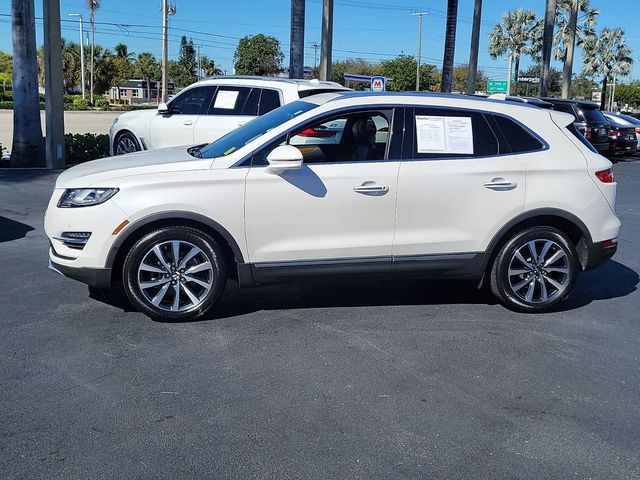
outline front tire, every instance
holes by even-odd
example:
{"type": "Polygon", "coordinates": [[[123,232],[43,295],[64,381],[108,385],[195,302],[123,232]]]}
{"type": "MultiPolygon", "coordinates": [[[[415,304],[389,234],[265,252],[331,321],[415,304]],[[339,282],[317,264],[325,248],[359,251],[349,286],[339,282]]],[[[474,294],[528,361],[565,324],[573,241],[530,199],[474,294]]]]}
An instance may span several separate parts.
{"type": "Polygon", "coordinates": [[[494,295],[508,308],[516,311],[528,313],[537,313],[551,310],[568,297],[572,290],[578,273],[578,261],[574,246],[566,235],[555,228],[542,226],[530,228],[513,236],[500,250],[494,261],[491,272],[491,289],[494,295]]]}
{"type": "Polygon", "coordinates": [[[164,227],[149,233],[137,241],[126,256],[123,266],[123,282],[128,298],[137,309],[151,318],[163,321],[186,321],[202,316],[216,303],[224,290],[227,276],[222,251],[213,238],[198,230],[186,227],[164,227]]]}
{"type": "Polygon", "coordinates": [[[125,132],[118,134],[114,143],[114,151],[115,155],[122,155],[139,151],[141,151],[140,144],[136,138],[131,132],[125,131],[125,132]]]}

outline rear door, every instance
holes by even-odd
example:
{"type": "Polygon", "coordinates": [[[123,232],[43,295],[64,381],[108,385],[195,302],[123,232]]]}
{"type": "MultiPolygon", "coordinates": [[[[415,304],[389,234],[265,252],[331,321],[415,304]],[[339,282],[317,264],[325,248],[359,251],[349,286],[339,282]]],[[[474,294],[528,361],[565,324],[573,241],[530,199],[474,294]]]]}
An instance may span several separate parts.
{"type": "Polygon", "coordinates": [[[474,268],[498,228],[524,210],[526,171],[523,161],[511,153],[511,148],[499,130],[493,115],[477,111],[461,109],[428,107],[424,108],[407,109],[405,141],[398,185],[396,229],[393,254],[395,270],[425,270],[436,264],[457,271],[454,264],[449,265],[447,254],[453,254],[451,260],[461,260],[462,268],[474,268]]]}
{"type": "Polygon", "coordinates": [[[243,86],[225,86],[218,87],[211,100],[205,115],[199,117],[194,129],[194,144],[210,143],[254,118],[280,106],[280,96],[277,90],[243,86]]]}
{"type": "Polygon", "coordinates": [[[206,109],[215,90],[215,86],[200,86],[185,90],[175,97],[168,105],[169,110],[167,114],[157,114],[151,122],[149,136],[149,148],[157,148],[181,145],[194,145],[194,127],[202,114],[206,109]]]}

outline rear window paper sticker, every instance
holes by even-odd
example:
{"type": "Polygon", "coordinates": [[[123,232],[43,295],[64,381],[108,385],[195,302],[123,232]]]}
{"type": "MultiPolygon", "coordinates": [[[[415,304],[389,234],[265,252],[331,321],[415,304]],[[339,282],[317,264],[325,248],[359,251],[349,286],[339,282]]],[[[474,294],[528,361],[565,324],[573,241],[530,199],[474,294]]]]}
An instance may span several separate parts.
{"type": "Polygon", "coordinates": [[[238,91],[219,90],[215,99],[214,108],[227,109],[235,109],[236,103],[239,93],[238,91]]]}
{"type": "Polygon", "coordinates": [[[473,133],[471,119],[470,117],[416,116],[417,146],[418,153],[473,154],[473,133]]]}

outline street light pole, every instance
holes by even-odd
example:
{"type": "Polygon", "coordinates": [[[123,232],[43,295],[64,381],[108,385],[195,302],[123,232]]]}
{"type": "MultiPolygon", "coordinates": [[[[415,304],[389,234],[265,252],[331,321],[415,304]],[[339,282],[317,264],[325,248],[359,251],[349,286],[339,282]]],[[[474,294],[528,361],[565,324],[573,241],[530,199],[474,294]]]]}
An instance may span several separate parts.
{"type": "Polygon", "coordinates": [[[418,35],[417,58],[416,81],[416,91],[420,91],[420,76],[421,56],[422,34],[422,19],[423,15],[427,14],[427,12],[415,12],[410,15],[418,17],[418,35]]]}
{"type": "Polygon", "coordinates": [[[77,13],[72,13],[68,16],[75,16],[79,17],[80,39],[80,48],[81,70],[81,85],[82,97],[84,101],[86,98],[86,93],[85,70],[85,63],[83,35],[83,18],[81,14],[77,13]]]}

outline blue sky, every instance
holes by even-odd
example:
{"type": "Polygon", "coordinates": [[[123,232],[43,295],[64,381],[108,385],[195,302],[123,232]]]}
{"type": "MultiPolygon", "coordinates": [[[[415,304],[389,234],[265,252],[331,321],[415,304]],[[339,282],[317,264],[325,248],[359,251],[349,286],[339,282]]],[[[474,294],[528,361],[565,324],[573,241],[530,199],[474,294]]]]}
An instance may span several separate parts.
{"type": "MultiPolygon", "coordinates": [[[[417,18],[410,15],[411,11],[420,9],[430,12],[424,17],[423,32],[423,55],[427,62],[441,66],[444,40],[446,0],[335,0],[334,39],[334,59],[357,57],[378,61],[402,53],[415,55],[417,50],[417,18]],[[366,3],[366,7],[353,5],[366,3]]],[[[233,55],[238,38],[248,34],[262,33],[275,36],[281,40],[287,64],[290,20],[290,0],[175,0],[177,12],[170,22],[169,57],[176,59],[180,37],[183,33],[201,45],[201,52],[217,62],[231,74],[233,55]]],[[[106,22],[118,25],[97,25],[96,42],[111,48],[118,42],[126,42],[134,53],[149,51],[159,57],[161,52],[161,16],[159,0],[102,0],[95,22],[106,22]]],[[[492,60],[488,53],[488,33],[504,11],[519,6],[533,9],[543,16],[545,0],[484,0],[479,64],[491,78],[507,78],[507,59],[492,60]]],[[[637,24],[640,17],[640,0],[618,0],[613,8],[608,0],[591,0],[592,6],[600,10],[598,27],[622,27],[625,31],[635,59],[640,59],[640,32],[637,24]]],[[[459,0],[459,18],[455,57],[456,63],[468,63],[473,0],[459,0]]],[[[307,65],[314,65],[314,50],[310,43],[320,41],[321,12],[322,0],[306,0],[305,55],[307,65]]],[[[63,37],[78,42],[79,30],[75,19],[67,15],[73,12],[83,13],[86,23],[89,17],[83,0],[61,0],[61,16],[63,20],[63,37]]],[[[2,0],[0,8],[0,50],[11,52],[10,0],[2,0]]],[[[36,0],[36,16],[42,16],[42,0],[36,0]]],[[[42,22],[38,21],[38,45],[42,44],[42,22]]],[[[581,67],[581,51],[577,51],[577,68],[581,67]]],[[[640,68],[636,68],[633,77],[640,77],[640,68]]],[[[531,62],[524,58],[524,68],[531,62]]]]}

